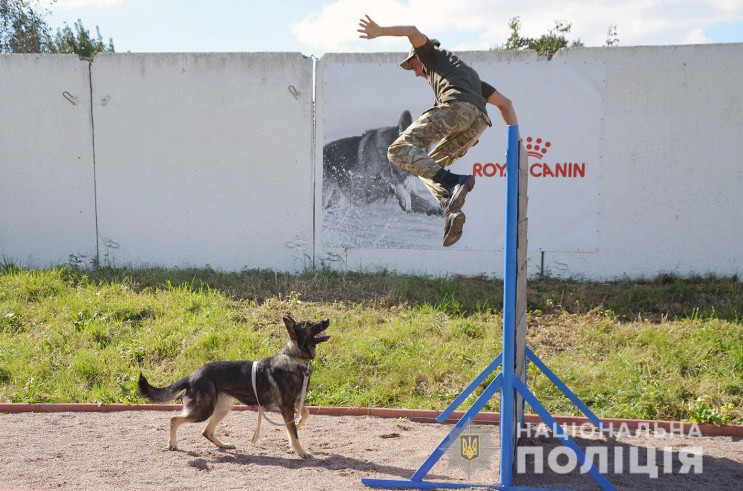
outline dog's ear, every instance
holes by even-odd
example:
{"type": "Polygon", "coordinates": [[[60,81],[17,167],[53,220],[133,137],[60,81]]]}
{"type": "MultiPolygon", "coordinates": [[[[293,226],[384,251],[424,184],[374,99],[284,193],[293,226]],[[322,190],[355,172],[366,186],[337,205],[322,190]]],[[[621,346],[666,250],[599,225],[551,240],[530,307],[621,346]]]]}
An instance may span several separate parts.
{"type": "Polygon", "coordinates": [[[404,132],[412,123],[412,117],[409,111],[405,110],[402,114],[398,122],[398,134],[404,132]]]}
{"type": "Polygon", "coordinates": [[[289,315],[286,315],[283,319],[284,322],[288,333],[291,339],[296,340],[297,336],[294,330],[296,323],[293,318],[289,315]]]}

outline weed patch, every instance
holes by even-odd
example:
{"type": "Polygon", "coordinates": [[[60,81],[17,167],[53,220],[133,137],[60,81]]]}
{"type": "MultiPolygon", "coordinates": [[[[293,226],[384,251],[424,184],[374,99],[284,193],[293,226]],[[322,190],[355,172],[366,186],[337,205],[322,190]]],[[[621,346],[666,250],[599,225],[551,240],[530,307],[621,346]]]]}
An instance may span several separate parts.
{"type": "MultiPolygon", "coordinates": [[[[155,384],[169,383],[209,361],[225,359],[257,359],[274,354],[286,341],[281,319],[288,312],[296,318],[330,318],[332,340],[319,350],[308,400],[310,404],[334,406],[372,406],[442,409],[501,351],[502,281],[479,277],[434,278],[398,275],[385,270],[375,274],[323,272],[292,275],[263,270],[223,273],[208,269],[103,269],[92,271],[58,268],[30,271],[7,264],[0,267],[0,401],[121,402],[144,402],[137,393],[136,376],[143,370],[155,384]]],[[[735,278],[677,278],[665,276],[652,281],[589,283],[542,279],[529,282],[528,315],[530,346],[599,416],[683,420],[718,424],[743,422],[743,285],[735,278]]],[[[577,410],[534,366],[529,368],[529,383],[547,408],[555,414],[578,414],[577,410]]],[[[485,409],[498,410],[497,397],[485,409]]]]}

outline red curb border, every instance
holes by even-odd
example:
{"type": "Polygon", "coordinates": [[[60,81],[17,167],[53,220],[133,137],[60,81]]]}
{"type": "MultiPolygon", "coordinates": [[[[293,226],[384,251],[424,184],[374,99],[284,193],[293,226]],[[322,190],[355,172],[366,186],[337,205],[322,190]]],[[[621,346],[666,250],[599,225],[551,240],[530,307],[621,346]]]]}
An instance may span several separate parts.
{"type": "MultiPolygon", "coordinates": [[[[638,431],[656,431],[661,429],[671,434],[713,436],[743,437],[743,425],[715,425],[684,422],[609,418],[601,418],[604,425],[616,431],[631,430],[638,431]]],[[[177,411],[183,407],[179,404],[105,404],[83,403],[0,403],[0,413],[23,413],[28,412],[37,413],[60,412],[109,412],[132,411],[177,411]]],[[[422,410],[379,408],[337,407],[307,406],[311,414],[337,416],[369,416],[381,418],[399,418],[425,423],[433,423],[440,412],[435,410],[422,410]]],[[[557,416],[554,418],[559,424],[579,426],[587,424],[593,426],[587,417],[557,416]]],[[[474,421],[482,424],[498,424],[500,414],[495,412],[479,412],[474,421]]],[[[528,414],[524,417],[527,423],[536,424],[542,421],[538,415],[528,414]]],[[[465,413],[456,410],[445,423],[453,423],[459,420],[465,413]]],[[[255,406],[235,405],[232,410],[247,410],[256,411],[255,406]]]]}

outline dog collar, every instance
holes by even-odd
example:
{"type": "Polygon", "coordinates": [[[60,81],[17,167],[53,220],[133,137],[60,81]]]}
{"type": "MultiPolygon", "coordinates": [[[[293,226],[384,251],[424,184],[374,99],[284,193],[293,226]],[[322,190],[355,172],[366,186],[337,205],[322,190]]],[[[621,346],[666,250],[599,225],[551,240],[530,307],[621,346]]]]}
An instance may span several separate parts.
{"type": "Polygon", "coordinates": [[[305,365],[309,365],[312,361],[311,359],[305,359],[294,357],[289,357],[293,360],[297,362],[305,365]]]}

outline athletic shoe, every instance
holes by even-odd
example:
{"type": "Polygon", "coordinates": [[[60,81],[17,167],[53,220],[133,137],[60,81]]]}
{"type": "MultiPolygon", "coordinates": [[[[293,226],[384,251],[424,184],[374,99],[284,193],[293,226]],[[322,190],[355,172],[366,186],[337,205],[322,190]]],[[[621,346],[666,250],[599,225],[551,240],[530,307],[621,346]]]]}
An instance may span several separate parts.
{"type": "Polygon", "coordinates": [[[454,244],[461,238],[464,224],[466,220],[465,214],[460,211],[452,213],[446,213],[444,221],[444,231],[443,246],[448,247],[454,244]]]}

